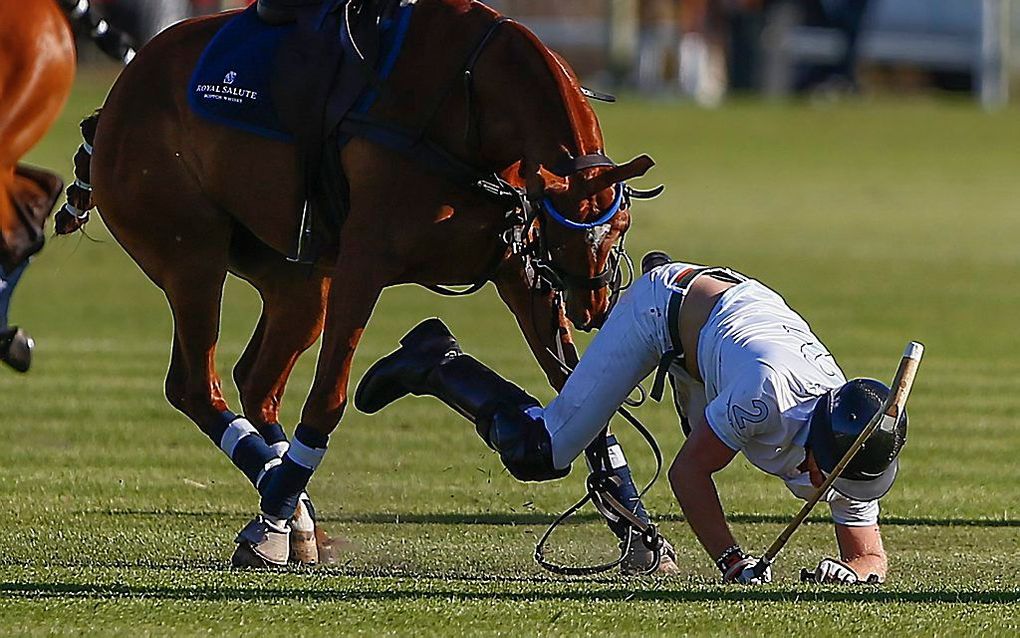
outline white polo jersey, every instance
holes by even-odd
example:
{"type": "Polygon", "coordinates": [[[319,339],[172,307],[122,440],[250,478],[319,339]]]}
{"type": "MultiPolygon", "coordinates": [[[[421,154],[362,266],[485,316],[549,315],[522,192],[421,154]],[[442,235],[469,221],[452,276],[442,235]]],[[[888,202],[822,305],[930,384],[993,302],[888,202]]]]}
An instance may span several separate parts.
{"type": "MultiPolygon", "coordinates": [[[[725,445],[741,453],[759,469],[783,479],[796,496],[806,499],[814,492],[808,473],[798,469],[805,459],[810,417],[819,396],[846,383],[846,378],[832,356],[803,319],[789,307],[781,296],[757,281],[749,280],[725,290],[699,334],[698,365],[704,384],[695,381],[680,364],[674,364],[670,371],[675,378],[677,404],[687,414],[703,409],[710,427],[725,445]]],[[[878,524],[878,502],[855,502],[832,489],[822,498],[830,504],[834,521],[849,526],[866,526],[878,524]]]]}
{"type": "MultiPolygon", "coordinates": [[[[679,363],[672,366],[678,409],[685,414],[705,413],[713,430],[728,447],[743,453],[755,466],[784,479],[790,491],[806,500],[813,492],[808,475],[796,469],[804,461],[809,417],[819,395],[846,382],[842,372],[803,319],[787,306],[779,295],[751,279],[726,290],[700,333],[699,363],[705,384],[697,383],[679,363]]],[[[667,310],[676,288],[677,276],[696,265],[671,262],[637,279],[620,299],[560,392],[542,411],[544,425],[550,437],[554,467],[568,467],[600,433],[633,389],[658,366],[664,353],[672,349],[667,310]]],[[[832,490],[825,495],[837,523],[860,526],[877,524],[878,504],[853,502],[832,490]]],[[[615,463],[625,463],[617,449],[615,463]]]]}

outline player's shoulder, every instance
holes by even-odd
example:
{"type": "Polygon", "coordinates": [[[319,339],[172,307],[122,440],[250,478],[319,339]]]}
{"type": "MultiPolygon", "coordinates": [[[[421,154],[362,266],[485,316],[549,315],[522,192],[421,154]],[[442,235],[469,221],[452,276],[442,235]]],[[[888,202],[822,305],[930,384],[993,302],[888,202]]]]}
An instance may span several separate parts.
{"type": "Polygon", "coordinates": [[[678,276],[688,271],[705,269],[707,267],[697,264],[679,261],[672,261],[661,265],[654,268],[647,273],[650,279],[657,280],[661,280],[665,282],[671,282],[678,276]]]}

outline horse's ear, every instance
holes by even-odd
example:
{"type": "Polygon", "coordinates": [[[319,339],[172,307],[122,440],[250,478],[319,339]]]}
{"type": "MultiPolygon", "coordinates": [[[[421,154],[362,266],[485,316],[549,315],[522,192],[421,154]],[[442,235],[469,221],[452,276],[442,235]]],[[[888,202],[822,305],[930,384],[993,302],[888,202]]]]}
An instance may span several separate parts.
{"type": "Polygon", "coordinates": [[[624,164],[615,167],[596,176],[587,182],[587,191],[589,196],[593,195],[609,188],[619,183],[645,175],[656,163],[647,155],[641,155],[624,164]]]}
{"type": "Polygon", "coordinates": [[[541,164],[527,166],[524,170],[526,182],[526,186],[529,196],[536,197],[543,197],[565,193],[568,189],[568,183],[566,179],[551,172],[545,169],[541,164]]]}

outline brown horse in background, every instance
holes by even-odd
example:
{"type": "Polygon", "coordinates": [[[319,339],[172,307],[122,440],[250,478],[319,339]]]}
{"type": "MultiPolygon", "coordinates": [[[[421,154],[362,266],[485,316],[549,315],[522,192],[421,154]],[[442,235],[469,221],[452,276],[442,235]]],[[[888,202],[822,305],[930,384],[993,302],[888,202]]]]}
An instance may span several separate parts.
{"type": "Polygon", "coordinates": [[[69,97],[76,69],[75,50],[71,22],[82,25],[103,50],[117,59],[126,60],[133,54],[124,36],[92,13],[89,7],[74,0],[20,0],[0,2],[0,359],[23,373],[30,367],[33,341],[23,330],[8,326],[7,317],[11,296],[32,255],[43,249],[44,226],[63,187],[63,181],[54,173],[18,162],[50,129],[69,97]]]}
{"type": "Polygon", "coordinates": [[[0,358],[19,371],[24,372],[29,368],[33,343],[24,331],[8,326],[7,315],[11,295],[27,265],[29,258],[41,249],[44,241],[43,227],[63,187],[63,181],[55,174],[19,163],[21,159],[50,129],[69,96],[75,72],[74,40],[67,19],[53,0],[26,0],[0,3],[0,358]]]}
{"type": "MultiPolygon", "coordinates": [[[[286,260],[300,232],[304,182],[294,146],[211,124],[188,108],[188,80],[206,45],[231,14],[187,21],[169,29],[144,48],[114,86],[100,114],[82,124],[86,139],[95,142],[89,169],[94,193],[71,199],[78,212],[96,205],[114,236],[167,297],[175,323],[166,397],[217,443],[228,409],[214,365],[223,285],[228,271],[248,281],[259,291],[264,305],[255,332],[233,372],[245,417],[271,445],[279,436],[279,408],[289,376],[299,356],[323,335],[314,382],[305,403],[299,428],[325,439],[335,429],[347,405],[349,376],[354,353],[383,288],[407,282],[429,286],[493,281],[554,387],[566,380],[562,363],[577,363],[569,323],[587,330],[600,326],[610,307],[609,281],[599,277],[613,266],[614,247],[631,224],[626,203],[606,222],[586,231],[560,226],[539,213],[519,229],[526,245],[541,232],[550,267],[564,276],[565,308],[556,290],[536,285],[526,257],[507,247],[507,210],[483,194],[434,173],[430,167],[358,137],[343,148],[341,159],[350,190],[350,209],[339,237],[312,267],[286,260]]],[[[535,202],[550,201],[575,222],[597,219],[618,202],[626,180],[644,174],[653,164],[646,156],[620,166],[600,164],[559,176],[548,169],[571,159],[603,153],[604,143],[598,122],[572,70],[530,32],[478,2],[466,0],[418,0],[402,55],[370,114],[402,126],[414,127],[423,107],[452,86],[426,131],[430,142],[464,163],[494,174],[535,202]],[[473,86],[465,90],[461,78],[465,61],[474,56],[473,86]],[[463,132],[474,126],[476,144],[463,132]]],[[[82,221],[58,215],[58,229],[73,231],[82,221]]]]}

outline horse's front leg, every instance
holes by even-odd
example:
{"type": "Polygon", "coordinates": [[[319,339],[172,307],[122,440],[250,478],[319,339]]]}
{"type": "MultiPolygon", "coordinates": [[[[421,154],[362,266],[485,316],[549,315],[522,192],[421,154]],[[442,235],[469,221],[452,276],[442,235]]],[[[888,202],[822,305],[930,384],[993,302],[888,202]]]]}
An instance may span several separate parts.
{"type": "Polygon", "coordinates": [[[23,330],[15,326],[9,326],[8,319],[9,307],[14,290],[17,285],[29,262],[26,260],[9,272],[0,264],[0,360],[20,372],[27,372],[31,364],[31,358],[34,342],[30,336],[23,330]]]}
{"type": "Polygon", "coordinates": [[[552,292],[541,292],[534,289],[527,277],[520,257],[515,256],[503,263],[497,273],[495,281],[499,295],[514,315],[529,346],[554,389],[561,390],[569,372],[578,363],[578,354],[573,341],[570,324],[552,292]]]}
{"type": "MultiPolygon", "coordinates": [[[[366,253],[365,247],[355,240],[342,243],[328,299],[323,340],[313,384],[304,407],[301,420],[280,465],[272,470],[265,489],[261,491],[261,514],[246,526],[238,536],[238,546],[233,563],[243,565],[259,565],[264,562],[279,563],[286,558],[290,531],[286,523],[294,514],[300,497],[325,455],[329,437],[339,423],[347,404],[347,389],[354,352],[381,292],[390,278],[380,265],[380,260],[366,253]]],[[[363,236],[349,228],[345,233],[346,238],[363,236]]]]}
{"type": "MultiPolygon", "coordinates": [[[[564,365],[572,369],[578,361],[577,351],[573,342],[569,322],[553,293],[543,293],[533,289],[518,257],[505,262],[496,276],[497,289],[501,298],[515,316],[529,346],[555,389],[560,391],[567,378],[564,365]]],[[[618,501],[626,505],[645,523],[649,523],[649,516],[641,500],[623,451],[615,436],[607,429],[606,439],[596,441],[584,452],[590,471],[604,473],[617,479],[611,492],[618,501]]],[[[626,573],[644,573],[654,558],[636,537],[630,539],[631,552],[620,568],[626,573]]],[[[632,531],[627,523],[619,518],[604,515],[607,524],[623,545],[632,531]]],[[[663,553],[660,571],[667,573],[678,571],[670,552],[663,553]]]]}

